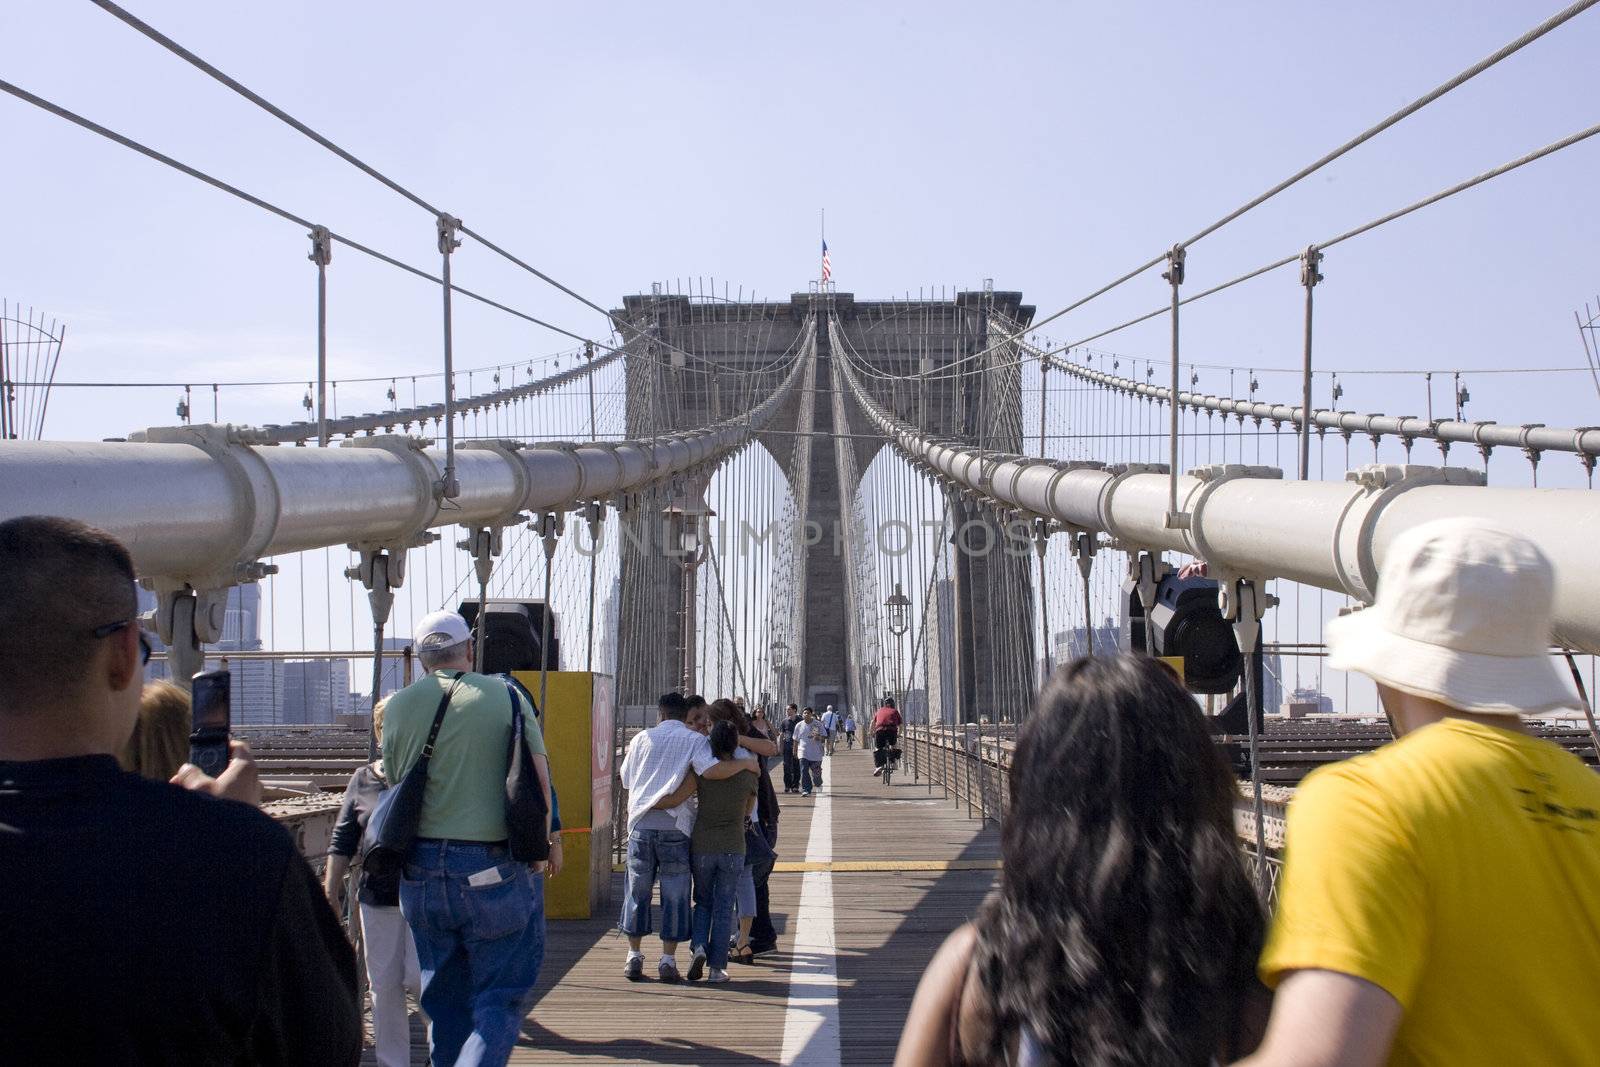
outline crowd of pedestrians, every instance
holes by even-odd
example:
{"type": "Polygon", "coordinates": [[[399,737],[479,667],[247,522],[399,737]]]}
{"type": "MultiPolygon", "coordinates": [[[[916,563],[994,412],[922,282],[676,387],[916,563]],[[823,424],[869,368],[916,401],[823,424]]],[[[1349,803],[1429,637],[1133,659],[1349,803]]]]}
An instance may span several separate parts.
{"type": "Polygon", "coordinates": [[[1216,753],[1196,703],[1156,660],[1128,655],[1077,660],[1056,673],[1016,740],[999,887],[974,919],[951,936],[929,966],[912,1004],[896,1065],[1206,1064],[1241,1061],[1253,1066],[1600,1064],[1600,1047],[1587,1006],[1600,1002],[1600,777],[1559,746],[1531,735],[1521,717],[1579,706],[1582,698],[1548,655],[1555,581],[1549,561],[1527,540],[1477,520],[1453,519],[1421,525],[1396,537],[1384,553],[1375,605],[1328,624],[1329,664],[1373,679],[1396,741],[1307,776],[1289,807],[1286,858],[1276,913],[1268,923],[1242,859],[1233,822],[1235,781],[1216,753]]]}
{"type": "Polygon", "coordinates": [[[776,859],[779,807],[768,769],[768,759],[790,754],[782,726],[775,732],[760,709],[750,716],[742,700],[719,699],[708,705],[698,695],[663,694],[658,703],[658,724],[633,737],[620,768],[621,785],[627,792],[628,837],[625,890],[619,927],[629,943],[623,976],[634,982],[645,979],[643,939],[652,933],[652,900],[659,885],[662,951],[656,965],[656,977],[669,984],[685,980],[676,957],[678,946],[690,943],[689,981],[727,982],[729,960],[747,964],[777,946],[776,932],[769,913],[768,881],[776,859]]]}
{"type": "MultiPolygon", "coordinates": [[[[1289,808],[1286,859],[1275,915],[1266,915],[1232,824],[1237,789],[1194,700],[1159,661],[1134,655],[1083,658],[1058,670],[1016,738],[998,889],[929,964],[907,1019],[896,1064],[1378,1065],[1600,1062],[1586,1005],[1600,1001],[1600,779],[1571,754],[1531,733],[1521,721],[1582,700],[1547,654],[1555,582],[1549,562],[1525,539],[1479,521],[1451,520],[1413,528],[1386,546],[1375,605],[1328,625],[1329,664],[1373,679],[1396,741],[1307,777],[1289,808]]],[[[371,988],[378,1064],[410,1062],[407,993],[420,998],[434,1065],[505,1064],[521,1033],[544,956],[544,880],[561,866],[559,822],[537,707],[509,680],[475,673],[472,634],[459,614],[433,613],[413,633],[425,675],[374,711],[382,755],[350,778],[321,887],[287,833],[259,810],[261,788],[248,747],[233,741],[228,766],[214,779],[184,761],[192,714],[184,690],[143,678],[150,647],[139,631],[131,558],[111,536],[68,520],[25,517],[0,526],[0,969],[18,978],[0,1000],[0,1060],[35,1063],[356,1063],[363,1043],[355,960],[338,914],[354,894],[371,988]],[[372,849],[405,794],[420,798],[399,863],[385,866],[372,849]],[[518,780],[535,795],[541,858],[531,859],[512,799],[518,780]]],[[[624,977],[645,979],[644,938],[659,935],[658,980],[720,982],[778,944],[767,903],[781,811],[768,763],[782,759],[783,792],[816,793],[833,739],[854,734],[852,713],[789,705],[777,723],[741,700],[662,695],[657,725],[633,737],[619,770],[627,796],[624,977]]],[[[869,723],[878,768],[897,745],[902,716],[888,699],[869,723]]]]}

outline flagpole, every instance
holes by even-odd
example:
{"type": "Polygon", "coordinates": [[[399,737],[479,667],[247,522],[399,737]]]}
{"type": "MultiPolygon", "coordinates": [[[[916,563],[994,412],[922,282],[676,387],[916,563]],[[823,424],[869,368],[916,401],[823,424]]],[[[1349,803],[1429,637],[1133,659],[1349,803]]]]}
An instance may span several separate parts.
{"type": "MultiPolygon", "coordinates": [[[[819,234],[824,255],[826,246],[825,229],[825,207],[820,208],[819,234]]],[[[825,291],[825,280],[821,278],[821,264],[819,259],[819,290],[825,291]]]]}

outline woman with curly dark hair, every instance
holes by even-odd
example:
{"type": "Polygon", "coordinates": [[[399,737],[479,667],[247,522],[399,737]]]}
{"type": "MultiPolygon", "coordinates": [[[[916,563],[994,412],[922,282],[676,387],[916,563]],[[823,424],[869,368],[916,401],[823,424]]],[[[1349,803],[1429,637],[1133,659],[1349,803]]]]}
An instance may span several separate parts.
{"type": "Polygon", "coordinates": [[[1233,823],[1234,778],[1215,749],[1195,702],[1161,662],[1142,655],[1080,659],[1056,673],[1019,736],[1011,768],[1012,803],[1002,832],[1003,868],[999,886],[973,921],[952,934],[930,965],[916,995],[900,1045],[896,1066],[956,1065],[1198,1067],[1247,1054],[1259,1042],[1270,1004],[1254,973],[1264,936],[1264,916],[1242,860],[1233,823]]]}

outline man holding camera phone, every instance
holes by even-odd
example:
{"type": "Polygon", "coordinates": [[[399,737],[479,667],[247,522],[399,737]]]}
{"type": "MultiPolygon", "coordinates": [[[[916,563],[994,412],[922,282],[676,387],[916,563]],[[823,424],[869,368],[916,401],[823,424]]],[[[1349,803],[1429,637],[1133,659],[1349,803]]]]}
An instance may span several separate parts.
{"type": "Polygon", "coordinates": [[[149,645],[140,634],[132,562],[125,548],[109,535],[68,519],[25,517],[0,523],[0,824],[0,972],[9,978],[0,1009],[3,1056],[8,1062],[158,1064],[213,1062],[355,1064],[362,1046],[353,951],[289,834],[253,806],[217,797],[260,792],[248,759],[235,759],[215,778],[187,765],[174,780],[186,790],[120,770],[116,755],[128,741],[138,712],[149,645]]]}

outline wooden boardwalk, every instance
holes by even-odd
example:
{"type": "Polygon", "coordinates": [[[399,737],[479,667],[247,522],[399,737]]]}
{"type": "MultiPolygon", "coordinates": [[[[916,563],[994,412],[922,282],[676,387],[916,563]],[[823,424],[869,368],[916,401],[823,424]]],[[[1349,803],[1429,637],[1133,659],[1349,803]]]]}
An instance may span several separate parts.
{"type": "MultiPolygon", "coordinates": [[[[871,753],[841,748],[825,767],[826,787],[818,797],[782,796],[778,868],[771,878],[771,911],[780,936],[779,949],[750,967],[733,966],[729,985],[664,985],[653,980],[660,941],[645,940],[647,982],[631,984],[621,977],[626,948],[611,914],[584,922],[550,922],[547,953],[534,1005],[512,1064],[886,1064],[891,1061],[915,986],[926,964],[947,934],[973,914],[996,877],[999,839],[994,825],[983,827],[937,787],[912,781],[908,770],[889,788],[872,776],[871,753]]],[[[426,1044],[414,1020],[413,1063],[426,1064],[426,1044]]],[[[679,968],[688,969],[686,945],[678,951],[679,968]]],[[[621,876],[617,875],[612,898],[620,902],[621,876]]]]}

